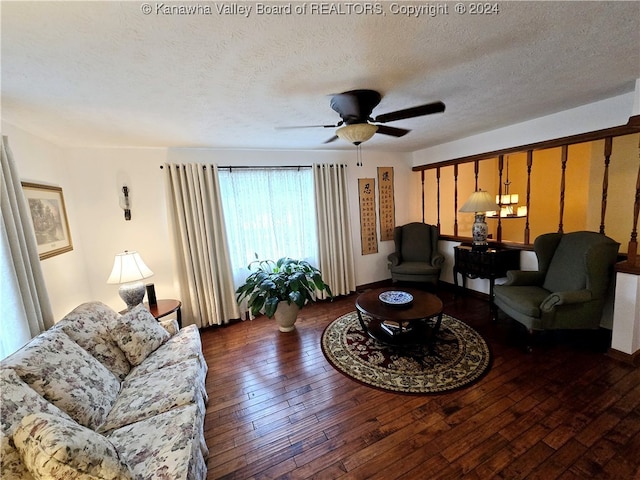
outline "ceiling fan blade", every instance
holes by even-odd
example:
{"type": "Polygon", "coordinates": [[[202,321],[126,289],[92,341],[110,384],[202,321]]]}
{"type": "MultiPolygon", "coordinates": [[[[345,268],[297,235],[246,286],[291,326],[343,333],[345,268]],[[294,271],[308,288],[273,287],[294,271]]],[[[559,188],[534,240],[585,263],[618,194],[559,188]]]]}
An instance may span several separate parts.
{"type": "Polygon", "coordinates": [[[423,105],[384,114],[377,117],[373,121],[383,123],[422,116],[437,113],[445,112],[445,104],[439,101],[432,103],[423,105]]]}
{"type": "Polygon", "coordinates": [[[334,135],[334,136],[330,138],[324,142],[322,143],[326,144],[331,143],[335,141],[339,138],[337,135],[334,135]]]}
{"type": "Polygon", "coordinates": [[[317,125],[295,126],[279,126],[273,127],[278,130],[289,129],[294,129],[315,128],[335,128],[340,126],[340,124],[333,124],[329,125],[317,125]]]}
{"type": "Polygon", "coordinates": [[[376,125],[378,129],[377,129],[376,133],[379,133],[396,137],[401,137],[405,135],[410,132],[410,130],[392,127],[384,125],[376,125]]]}

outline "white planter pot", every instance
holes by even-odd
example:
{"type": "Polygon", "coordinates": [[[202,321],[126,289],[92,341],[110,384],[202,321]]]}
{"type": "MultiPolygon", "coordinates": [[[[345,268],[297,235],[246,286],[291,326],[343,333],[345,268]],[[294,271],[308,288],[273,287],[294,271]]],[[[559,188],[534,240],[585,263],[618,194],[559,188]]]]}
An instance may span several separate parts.
{"type": "Polygon", "coordinates": [[[278,324],[280,332],[290,332],[295,330],[295,324],[297,317],[300,308],[294,303],[289,304],[284,301],[280,301],[274,315],[274,318],[278,324]]]}

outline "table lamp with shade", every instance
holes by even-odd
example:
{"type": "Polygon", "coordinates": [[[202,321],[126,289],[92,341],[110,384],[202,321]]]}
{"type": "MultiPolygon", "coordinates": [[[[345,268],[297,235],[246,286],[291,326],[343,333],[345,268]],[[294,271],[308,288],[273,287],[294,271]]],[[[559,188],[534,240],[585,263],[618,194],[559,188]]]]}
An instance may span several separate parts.
{"type": "Polygon", "coordinates": [[[121,284],[119,290],[119,294],[130,310],[142,302],[145,294],[145,286],[142,280],[152,276],[153,272],[148,268],[140,256],[136,251],[125,251],[122,253],[116,254],[112,270],[107,282],[109,284],[121,284]]]}
{"type": "Polygon", "coordinates": [[[475,213],[475,220],[472,229],[473,242],[472,243],[473,248],[479,250],[486,249],[488,245],[486,240],[488,235],[488,227],[485,221],[486,212],[496,211],[500,209],[498,205],[494,201],[487,191],[478,190],[472,194],[458,212],[475,213]]]}

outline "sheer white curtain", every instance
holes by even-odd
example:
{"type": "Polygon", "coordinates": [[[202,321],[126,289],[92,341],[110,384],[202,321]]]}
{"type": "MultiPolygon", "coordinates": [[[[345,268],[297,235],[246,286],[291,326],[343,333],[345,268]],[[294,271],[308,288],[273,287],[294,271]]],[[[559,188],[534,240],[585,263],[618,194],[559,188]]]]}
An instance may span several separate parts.
{"type": "Polygon", "coordinates": [[[232,269],[236,288],[242,284],[250,272],[247,267],[255,258],[276,260],[284,256],[306,260],[318,268],[318,250],[314,203],[312,170],[308,168],[284,168],[244,168],[220,169],[219,174],[226,225],[230,248],[232,269]]]}
{"type": "Polygon", "coordinates": [[[216,166],[197,164],[178,165],[164,164],[169,215],[176,252],[178,274],[186,323],[194,323],[199,327],[225,324],[231,319],[239,318],[240,314],[235,297],[235,292],[229,259],[229,250],[225,230],[224,216],[222,210],[219,183],[216,166]]]}
{"type": "Polygon", "coordinates": [[[21,184],[15,163],[7,139],[4,135],[2,139],[0,201],[2,216],[2,228],[0,264],[0,279],[2,286],[2,293],[0,299],[0,358],[4,358],[18,349],[36,335],[53,325],[53,316],[41,268],[36,241],[27,204],[22,192],[21,184]]]}
{"type": "Polygon", "coordinates": [[[323,278],[330,286],[334,295],[346,295],[355,290],[355,271],[348,200],[346,165],[332,164],[314,164],[313,168],[319,251],[319,268],[323,274],[323,278]]]}

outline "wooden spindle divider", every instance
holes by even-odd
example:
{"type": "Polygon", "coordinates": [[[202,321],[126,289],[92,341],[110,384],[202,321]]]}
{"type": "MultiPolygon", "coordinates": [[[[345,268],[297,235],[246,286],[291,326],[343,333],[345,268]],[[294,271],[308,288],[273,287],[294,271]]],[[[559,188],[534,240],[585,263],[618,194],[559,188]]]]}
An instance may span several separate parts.
{"type": "Polygon", "coordinates": [[[638,259],[637,250],[638,245],[637,238],[638,234],[637,232],[639,213],[640,215],[640,139],[639,137],[638,154],[638,172],[637,176],[633,219],[631,236],[628,247],[627,261],[630,267],[640,269],[640,260],[638,259]]]}
{"type": "Polygon", "coordinates": [[[421,196],[422,218],[422,222],[425,223],[425,172],[423,169],[421,172],[421,196]]]}
{"type": "Polygon", "coordinates": [[[498,205],[499,208],[497,214],[498,218],[497,229],[497,241],[500,242],[502,241],[502,224],[501,219],[502,197],[502,182],[504,163],[504,156],[499,154],[498,159],[498,165],[499,181],[498,196],[499,200],[498,205]]]}
{"type": "MultiPolygon", "coordinates": [[[[527,153],[526,219],[524,230],[524,245],[530,246],[532,234],[530,220],[532,190],[531,189],[533,170],[533,152],[561,147],[561,170],[558,232],[564,233],[564,215],[567,180],[568,148],[574,144],[604,140],[604,169],[602,181],[602,193],[599,232],[605,234],[610,177],[609,173],[613,147],[613,139],[622,136],[640,133],[640,114],[629,118],[628,124],[596,131],[487,152],[435,163],[413,167],[413,171],[421,171],[423,188],[422,195],[423,200],[422,210],[423,222],[426,216],[424,171],[434,169],[436,173],[437,191],[436,195],[437,209],[437,227],[441,233],[441,168],[455,167],[455,193],[454,234],[455,240],[466,240],[458,238],[458,223],[457,219],[458,201],[458,183],[461,178],[457,168],[459,164],[474,161],[475,190],[478,190],[480,162],[498,160],[499,185],[498,190],[499,200],[498,205],[502,207],[501,198],[504,193],[503,180],[504,172],[504,155],[523,152],[527,153]]],[[[627,252],[628,261],[622,262],[624,267],[640,274],[640,259],[637,254],[638,221],[640,214],[640,164],[639,166],[634,205],[633,227],[627,252]]],[[[496,238],[497,242],[502,243],[502,218],[498,215],[496,238]]],[[[537,172],[541,175],[546,175],[550,172],[537,172]]],[[[639,158],[640,156],[640,140],[639,142],[639,158]]]]}
{"type": "Polygon", "coordinates": [[[533,151],[528,149],[527,154],[527,176],[526,199],[526,205],[527,211],[525,223],[524,238],[524,243],[528,245],[530,242],[530,227],[529,223],[530,205],[531,183],[531,175],[533,160],[533,151]]]}
{"type": "Polygon", "coordinates": [[[559,222],[559,226],[558,233],[563,233],[563,225],[564,207],[565,199],[566,177],[566,169],[568,158],[568,145],[562,145],[561,156],[561,166],[562,172],[561,176],[560,193],[560,203],[559,222]]]}
{"type": "Polygon", "coordinates": [[[475,160],[474,163],[474,167],[475,183],[475,187],[474,191],[478,191],[478,186],[479,166],[479,160],[475,160]]]}
{"type": "Polygon", "coordinates": [[[438,230],[440,233],[441,229],[441,201],[440,180],[441,172],[440,167],[437,167],[436,171],[437,187],[437,224],[438,230]]]}
{"type": "Polygon", "coordinates": [[[605,222],[607,203],[608,190],[609,170],[610,159],[612,151],[612,137],[608,137],[605,139],[604,154],[604,168],[602,188],[601,218],[599,233],[605,234],[605,222]]]}
{"type": "Polygon", "coordinates": [[[454,167],[454,236],[458,236],[458,164],[455,164],[454,167]]]}

